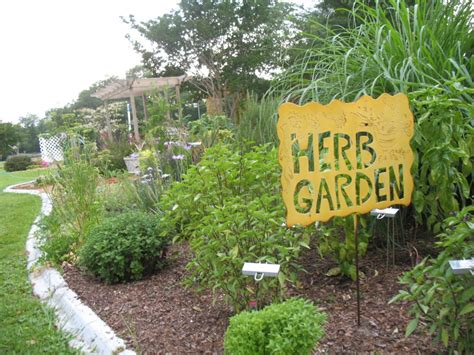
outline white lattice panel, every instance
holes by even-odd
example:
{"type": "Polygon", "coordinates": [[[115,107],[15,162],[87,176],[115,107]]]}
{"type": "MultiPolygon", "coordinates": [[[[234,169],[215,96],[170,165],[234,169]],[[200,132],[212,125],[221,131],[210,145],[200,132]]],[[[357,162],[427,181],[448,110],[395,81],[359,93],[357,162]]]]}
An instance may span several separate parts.
{"type": "Polygon", "coordinates": [[[42,159],[44,161],[50,163],[57,161],[63,161],[64,158],[62,145],[64,138],[60,136],[53,136],[49,138],[40,137],[39,140],[40,147],[42,159]]]}

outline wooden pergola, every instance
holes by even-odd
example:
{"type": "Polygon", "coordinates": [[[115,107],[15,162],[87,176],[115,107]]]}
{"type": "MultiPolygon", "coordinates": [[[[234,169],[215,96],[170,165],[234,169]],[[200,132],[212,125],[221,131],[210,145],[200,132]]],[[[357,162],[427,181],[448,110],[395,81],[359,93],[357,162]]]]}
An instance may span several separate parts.
{"type": "MultiPolygon", "coordinates": [[[[166,89],[174,87],[176,94],[176,99],[178,103],[178,115],[180,120],[182,117],[182,110],[180,102],[180,86],[187,78],[186,74],[181,76],[134,79],[117,80],[91,95],[104,101],[106,108],[109,100],[124,99],[129,99],[130,101],[133,124],[135,142],[140,142],[137,113],[135,101],[135,97],[140,96],[142,97],[144,108],[145,119],[147,119],[147,113],[146,108],[145,95],[156,90],[161,90],[164,92],[165,98],[168,102],[168,98],[166,89]]],[[[112,139],[112,131],[110,123],[110,118],[106,110],[106,118],[107,132],[110,139],[112,139]]]]}

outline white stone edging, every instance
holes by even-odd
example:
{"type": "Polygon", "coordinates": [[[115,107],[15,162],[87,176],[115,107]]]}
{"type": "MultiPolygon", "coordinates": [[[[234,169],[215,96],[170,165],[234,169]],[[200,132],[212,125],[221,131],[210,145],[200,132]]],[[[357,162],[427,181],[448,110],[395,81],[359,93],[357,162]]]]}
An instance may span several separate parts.
{"type": "Polygon", "coordinates": [[[136,353],[131,350],[127,350],[124,340],[117,337],[113,330],[88,307],[82,303],[76,293],[70,289],[64,279],[56,269],[50,267],[38,266],[37,263],[42,254],[39,248],[39,242],[37,236],[41,219],[52,212],[52,203],[47,194],[34,190],[15,189],[15,187],[35,181],[31,181],[9,186],[3,190],[9,193],[25,193],[39,196],[42,200],[41,212],[34,221],[28,235],[26,244],[27,258],[27,266],[29,274],[29,279],[33,288],[33,293],[49,306],[54,309],[57,317],[57,324],[59,328],[71,334],[73,338],[69,345],[88,354],[118,354],[131,355],[136,353]]]}

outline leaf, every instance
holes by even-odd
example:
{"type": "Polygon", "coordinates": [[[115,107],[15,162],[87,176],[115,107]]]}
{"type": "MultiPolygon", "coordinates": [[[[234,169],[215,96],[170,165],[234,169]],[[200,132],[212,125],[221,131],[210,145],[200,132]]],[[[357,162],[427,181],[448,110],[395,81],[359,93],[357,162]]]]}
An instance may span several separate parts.
{"type": "Polygon", "coordinates": [[[418,190],[417,189],[414,193],[413,198],[413,203],[417,212],[420,213],[423,211],[424,207],[424,197],[422,192],[418,190]]]}
{"type": "Polygon", "coordinates": [[[447,347],[449,343],[449,334],[447,329],[445,328],[443,328],[441,332],[441,337],[443,344],[447,347]]]}
{"type": "Polygon", "coordinates": [[[232,249],[230,253],[231,256],[236,257],[237,257],[239,250],[239,245],[235,245],[232,249]]]}
{"type": "Polygon", "coordinates": [[[405,337],[407,337],[411,335],[417,327],[419,319],[417,318],[413,319],[408,323],[406,330],[405,337]]]}
{"type": "Polygon", "coordinates": [[[278,275],[278,280],[280,284],[281,287],[284,287],[285,286],[286,276],[283,272],[280,272],[278,275]]]}
{"type": "Polygon", "coordinates": [[[329,277],[333,277],[337,276],[341,274],[341,268],[339,267],[335,267],[328,270],[328,271],[325,275],[329,277]]]}
{"type": "Polygon", "coordinates": [[[427,313],[429,309],[429,307],[423,304],[420,304],[420,306],[422,309],[424,314],[428,314],[427,313]]]}
{"type": "Polygon", "coordinates": [[[461,310],[459,314],[461,316],[471,312],[474,311],[474,303],[470,303],[466,305],[461,309],[461,310]]]}

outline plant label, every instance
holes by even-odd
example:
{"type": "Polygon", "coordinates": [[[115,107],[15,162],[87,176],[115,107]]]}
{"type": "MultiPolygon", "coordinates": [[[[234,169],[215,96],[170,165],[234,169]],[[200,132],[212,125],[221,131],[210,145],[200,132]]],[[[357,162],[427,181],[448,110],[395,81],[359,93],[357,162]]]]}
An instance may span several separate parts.
{"type": "Polygon", "coordinates": [[[403,94],[392,95],[382,94],[377,100],[365,95],[353,103],[345,103],[335,99],[327,105],[312,102],[303,106],[287,103],[280,105],[277,129],[280,141],[279,152],[279,161],[282,168],[282,193],[287,212],[287,226],[298,224],[305,226],[316,221],[326,221],[335,216],[345,216],[355,213],[363,214],[375,209],[383,209],[395,204],[410,205],[413,188],[413,179],[410,171],[414,158],[410,143],[414,130],[414,121],[407,97],[403,94]]]}

